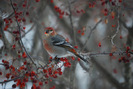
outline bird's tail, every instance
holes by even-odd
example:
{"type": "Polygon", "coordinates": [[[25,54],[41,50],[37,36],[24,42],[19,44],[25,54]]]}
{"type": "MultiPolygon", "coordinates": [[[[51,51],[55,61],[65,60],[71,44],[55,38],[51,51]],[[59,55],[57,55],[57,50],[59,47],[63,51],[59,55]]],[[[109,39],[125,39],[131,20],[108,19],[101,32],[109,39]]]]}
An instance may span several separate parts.
{"type": "Polygon", "coordinates": [[[82,60],[88,64],[90,63],[87,59],[83,58],[73,47],[65,45],[61,45],[59,46],[67,49],[69,50],[67,51],[69,51],[74,54],[74,55],[78,57],[82,60]]]}
{"type": "Polygon", "coordinates": [[[75,49],[70,49],[68,50],[74,54],[74,55],[78,57],[85,62],[89,64],[90,62],[86,59],[84,58],[78,53],[77,52],[75,49]]]}

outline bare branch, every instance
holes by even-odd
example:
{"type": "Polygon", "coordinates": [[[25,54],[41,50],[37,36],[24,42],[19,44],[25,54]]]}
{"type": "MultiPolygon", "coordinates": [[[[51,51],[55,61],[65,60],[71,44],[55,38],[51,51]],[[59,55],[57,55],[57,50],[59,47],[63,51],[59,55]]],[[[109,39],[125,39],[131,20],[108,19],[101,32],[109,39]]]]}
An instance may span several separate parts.
{"type": "Polygon", "coordinates": [[[8,80],[1,82],[0,83],[1,84],[6,83],[12,81],[23,78],[25,76],[21,76],[8,80]]]}
{"type": "Polygon", "coordinates": [[[35,25],[33,24],[29,30],[23,35],[22,34],[22,38],[32,30],[33,30],[33,29],[35,25]]]}
{"type": "Polygon", "coordinates": [[[119,20],[126,29],[130,29],[130,27],[128,27],[125,23],[125,21],[124,23],[120,17],[119,20]]]}
{"type": "Polygon", "coordinates": [[[89,39],[90,39],[90,37],[93,31],[95,30],[99,23],[101,23],[103,19],[100,19],[95,25],[91,30],[90,28],[90,32],[86,40],[82,49],[80,50],[83,51],[84,50],[87,44],[89,39]]]}
{"type": "Polygon", "coordinates": [[[115,45],[113,39],[114,41],[114,39],[118,33],[120,28],[119,19],[120,15],[119,17],[119,9],[118,11],[118,18],[117,25],[118,23],[117,28],[117,30],[113,36],[111,37],[111,41],[112,45],[115,45]]]}
{"type": "Polygon", "coordinates": [[[71,8],[71,4],[69,0],[67,0],[68,4],[69,12],[70,12],[69,17],[71,26],[74,36],[73,35],[74,44],[76,44],[76,36],[73,24],[72,13],[71,8]]]}

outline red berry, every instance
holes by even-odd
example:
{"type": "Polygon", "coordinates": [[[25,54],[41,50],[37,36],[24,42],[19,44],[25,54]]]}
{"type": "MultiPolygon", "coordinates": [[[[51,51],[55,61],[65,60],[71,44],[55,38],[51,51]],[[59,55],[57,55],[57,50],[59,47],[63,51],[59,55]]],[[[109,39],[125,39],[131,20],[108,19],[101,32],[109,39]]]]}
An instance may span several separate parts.
{"type": "Polygon", "coordinates": [[[36,0],[36,2],[40,2],[40,0],[36,0]]]}
{"type": "Polygon", "coordinates": [[[27,27],[23,27],[24,31],[26,28],[27,27]]]}
{"type": "Polygon", "coordinates": [[[59,18],[62,19],[63,17],[63,15],[59,15],[59,18]]]}
{"type": "Polygon", "coordinates": [[[51,3],[53,3],[53,0],[51,0],[51,3]]]}
{"type": "Polygon", "coordinates": [[[120,63],[122,61],[120,57],[118,60],[120,63]]]}
{"type": "Polygon", "coordinates": [[[74,46],[74,48],[78,49],[78,46],[74,46]]]}
{"type": "Polygon", "coordinates": [[[26,12],[26,15],[29,16],[29,12],[26,12]]]}
{"type": "Polygon", "coordinates": [[[106,7],[104,10],[106,13],[108,11],[106,7]]]}
{"type": "Polygon", "coordinates": [[[72,55],[72,58],[71,56],[72,60],[76,60],[75,59],[72,55]]]}
{"type": "Polygon", "coordinates": [[[39,86],[37,86],[36,89],[41,89],[41,87],[39,86]]]}
{"type": "Polygon", "coordinates": [[[112,52],[111,54],[110,52],[109,56],[113,56],[112,52]]]}
{"type": "Polygon", "coordinates": [[[78,10],[75,12],[80,13],[80,11],[78,10]]]}
{"type": "Polygon", "coordinates": [[[122,36],[120,34],[120,39],[122,39],[122,36]]]}
{"type": "Polygon", "coordinates": [[[2,75],[2,72],[0,72],[0,75],[2,75]]]}
{"type": "Polygon", "coordinates": [[[82,8],[81,11],[82,13],[86,13],[85,12],[82,8]]]}
{"type": "Polygon", "coordinates": [[[3,63],[6,61],[2,60],[3,63]]]}
{"type": "Polygon", "coordinates": [[[7,80],[10,76],[10,73],[7,73],[6,76],[7,80]]]}
{"type": "Polygon", "coordinates": [[[41,82],[39,82],[40,87],[42,85],[44,84],[41,82]]]}
{"type": "Polygon", "coordinates": [[[59,72],[59,75],[62,75],[62,72],[59,72]]]}
{"type": "Polygon", "coordinates": [[[16,7],[18,5],[15,3],[12,4],[16,7]]]}
{"type": "Polygon", "coordinates": [[[23,7],[26,7],[26,4],[23,4],[23,7]]]}
{"type": "Polygon", "coordinates": [[[12,88],[16,88],[16,84],[14,84],[13,83],[12,88]]]}
{"type": "Polygon", "coordinates": [[[98,47],[101,47],[101,42],[99,42],[98,47]]]}
{"type": "Polygon", "coordinates": [[[116,75],[117,71],[116,68],[115,70],[114,68],[113,71],[116,75]]]}
{"type": "Polygon", "coordinates": [[[15,43],[12,47],[14,50],[16,47],[15,43]]]}
{"type": "Polygon", "coordinates": [[[89,8],[93,7],[92,6],[90,2],[89,4],[89,8]]]}
{"type": "Polygon", "coordinates": [[[115,4],[115,2],[112,2],[113,7],[115,4]]]}
{"type": "Polygon", "coordinates": [[[27,61],[25,61],[24,64],[25,66],[27,63],[27,61]]]}
{"type": "Polygon", "coordinates": [[[130,50],[130,48],[131,47],[127,46],[127,50],[130,50]]]}
{"type": "Polygon", "coordinates": [[[123,0],[119,0],[120,4],[122,1],[123,0]]]}
{"type": "Polygon", "coordinates": [[[26,53],[24,52],[23,51],[22,57],[25,58],[27,57],[26,53]]]}
{"type": "Polygon", "coordinates": [[[83,37],[84,33],[84,32],[82,32],[81,34],[83,37]]]}
{"type": "Polygon", "coordinates": [[[102,2],[102,6],[106,5],[105,4],[105,2],[102,2]]]}
{"type": "Polygon", "coordinates": [[[81,33],[81,30],[78,30],[78,33],[81,33]]]}
{"type": "Polygon", "coordinates": [[[48,81],[45,81],[45,84],[48,84],[48,81]]]}
{"type": "Polygon", "coordinates": [[[78,58],[78,61],[80,61],[80,58],[78,58]]]}
{"type": "Polygon", "coordinates": [[[49,59],[53,59],[51,55],[49,58],[49,59]]]}

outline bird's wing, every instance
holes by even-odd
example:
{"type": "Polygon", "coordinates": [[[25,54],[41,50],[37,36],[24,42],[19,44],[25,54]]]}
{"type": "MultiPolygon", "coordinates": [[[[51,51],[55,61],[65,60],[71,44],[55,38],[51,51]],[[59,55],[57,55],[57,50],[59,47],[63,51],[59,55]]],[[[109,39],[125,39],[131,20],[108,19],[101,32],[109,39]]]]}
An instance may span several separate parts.
{"type": "Polygon", "coordinates": [[[66,41],[64,37],[60,35],[56,35],[51,38],[51,39],[54,46],[58,46],[65,47],[73,48],[71,44],[70,43],[66,41]]]}
{"type": "Polygon", "coordinates": [[[58,46],[66,48],[67,50],[71,52],[84,61],[84,62],[89,63],[88,60],[85,59],[77,53],[77,51],[73,48],[71,44],[65,40],[65,38],[60,35],[56,35],[51,38],[51,39],[54,46],[58,46]]]}

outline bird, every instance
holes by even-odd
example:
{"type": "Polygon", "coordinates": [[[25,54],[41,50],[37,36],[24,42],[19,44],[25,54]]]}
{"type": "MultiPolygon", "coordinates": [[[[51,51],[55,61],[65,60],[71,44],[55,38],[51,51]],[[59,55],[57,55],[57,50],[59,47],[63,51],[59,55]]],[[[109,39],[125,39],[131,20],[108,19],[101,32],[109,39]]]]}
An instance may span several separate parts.
{"type": "Polygon", "coordinates": [[[55,30],[51,27],[46,27],[48,28],[45,28],[44,36],[45,34],[44,38],[43,43],[45,49],[48,53],[48,54],[54,58],[58,58],[67,57],[73,55],[77,56],[78,57],[82,60],[88,64],[89,62],[89,61],[81,56],[71,44],[67,41],[66,40],[62,35],[57,34],[55,30]]]}

